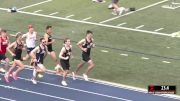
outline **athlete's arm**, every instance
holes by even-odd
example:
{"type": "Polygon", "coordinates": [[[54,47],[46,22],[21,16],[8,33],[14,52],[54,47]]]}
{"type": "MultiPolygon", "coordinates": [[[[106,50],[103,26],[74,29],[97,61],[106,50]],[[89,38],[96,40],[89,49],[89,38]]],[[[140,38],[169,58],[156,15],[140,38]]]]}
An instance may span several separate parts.
{"type": "Polygon", "coordinates": [[[22,36],[22,40],[23,39],[27,37],[27,34],[23,34],[22,36]]]}
{"type": "Polygon", "coordinates": [[[34,58],[37,62],[36,58],[36,54],[39,50],[39,46],[37,47],[31,51],[30,55],[34,61],[34,58]]]}
{"type": "Polygon", "coordinates": [[[55,40],[54,39],[50,42],[48,42],[48,35],[46,34],[45,33],[44,38],[46,42],[46,45],[52,44],[55,40]]]}
{"type": "Polygon", "coordinates": [[[61,59],[66,60],[70,57],[66,56],[68,57],[63,57],[63,55],[65,52],[66,51],[64,47],[63,47],[60,52],[59,57],[61,59]]]}
{"type": "Polygon", "coordinates": [[[23,46],[22,50],[26,50],[26,48],[23,40],[22,42],[23,46]]]}
{"type": "Polygon", "coordinates": [[[86,52],[87,50],[87,48],[83,48],[82,46],[85,42],[85,39],[80,40],[77,44],[77,45],[82,51],[86,52]]]}
{"type": "Polygon", "coordinates": [[[16,46],[16,42],[14,42],[8,46],[7,49],[9,53],[13,56],[15,56],[15,54],[10,50],[16,46]]]}
{"type": "Polygon", "coordinates": [[[45,58],[46,57],[48,53],[48,49],[46,45],[45,48],[46,51],[44,57],[45,58]]]}
{"type": "Polygon", "coordinates": [[[94,48],[95,47],[94,40],[92,37],[92,43],[91,47],[94,48]]]}

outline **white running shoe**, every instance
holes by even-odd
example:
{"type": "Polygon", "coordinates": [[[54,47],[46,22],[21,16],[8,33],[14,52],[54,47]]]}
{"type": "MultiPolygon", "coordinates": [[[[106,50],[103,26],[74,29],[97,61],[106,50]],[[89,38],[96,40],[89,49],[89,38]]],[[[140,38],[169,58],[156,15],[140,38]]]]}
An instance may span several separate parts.
{"type": "Polygon", "coordinates": [[[89,81],[88,76],[85,74],[83,74],[84,79],[85,81],[89,81]]]}
{"type": "Polygon", "coordinates": [[[33,70],[33,77],[36,77],[37,73],[35,67],[33,70]]]}
{"type": "Polygon", "coordinates": [[[7,71],[3,68],[0,68],[0,72],[5,73],[7,71]]]}
{"type": "Polygon", "coordinates": [[[33,84],[37,84],[37,81],[36,80],[32,78],[31,80],[33,84]]]}
{"type": "Polygon", "coordinates": [[[65,82],[64,80],[60,83],[64,86],[67,86],[66,80],[65,82]]]}
{"type": "Polygon", "coordinates": [[[72,72],[72,76],[73,80],[76,80],[76,76],[74,72],[72,72]]]}

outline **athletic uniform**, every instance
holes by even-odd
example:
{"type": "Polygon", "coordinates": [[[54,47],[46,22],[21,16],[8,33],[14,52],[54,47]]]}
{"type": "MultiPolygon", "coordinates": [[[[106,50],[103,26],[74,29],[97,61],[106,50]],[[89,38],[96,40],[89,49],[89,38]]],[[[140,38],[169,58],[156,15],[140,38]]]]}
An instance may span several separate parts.
{"type": "Polygon", "coordinates": [[[42,48],[39,46],[40,51],[37,53],[36,54],[36,58],[37,60],[36,65],[39,64],[43,64],[44,56],[45,56],[46,48],[44,48],[46,47],[42,48]]]}
{"type": "Polygon", "coordinates": [[[22,61],[22,56],[21,58],[22,53],[22,49],[24,46],[22,43],[18,44],[17,40],[16,43],[17,45],[14,52],[16,56],[13,57],[13,59],[20,60],[22,61]]]}
{"type": "MultiPolygon", "coordinates": [[[[64,70],[69,70],[70,65],[69,60],[70,59],[64,60],[65,59],[60,59],[61,66],[62,66],[64,70]]],[[[65,54],[64,52],[63,57],[67,57],[68,56],[70,58],[72,50],[70,47],[70,49],[66,49],[64,46],[65,50],[65,54]]]]}
{"type": "MultiPolygon", "coordinates": [[[[48,46],[47,44],[48,52],[52,52],[53,51],[52,46],[52,44],[49,44],[48,46]]],[[[47,33],[45,34],[48,34],[48,42],[51,42],[52,40],[52,36],[47,33]]]]}
{"type": "Polygon", "coordinates": [[[0,56],[0,60],[4,60],[8,57],[5,56],[6,52],[6,49],[8,45],[9,44],[3,45],[3,42],[7,42],[8,40],[8,36],[5,37],[7,38],[2,38],[2,36],[0,36],[1,44],[0,42],[1,47],[0,56]]]}
{"type": "Polygon", "coordinates": [[[27,54],[29,54],[35,47],[36,41],[35,43],[36,39],[36,32],[33,32],[32,34],[28,32],[26,33],[27,35],[26,40],[27,50],[27,54]]]}
{"type": "Polygon", "coordinates": [[[82,51],[82,60],[86,62],[87,62],[91,59],[90,56],[91,48],[93,43],[92,40],[89,42],[88,43],[87,39],[85,39],[85,45],[84,43],[82,47],[85,48],[87,48],[87,52],[82,51]]]}

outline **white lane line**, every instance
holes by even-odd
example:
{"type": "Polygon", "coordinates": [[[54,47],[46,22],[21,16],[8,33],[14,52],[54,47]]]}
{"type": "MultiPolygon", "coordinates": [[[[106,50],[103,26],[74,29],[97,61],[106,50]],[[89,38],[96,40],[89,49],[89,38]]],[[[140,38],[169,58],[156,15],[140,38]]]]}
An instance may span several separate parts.
{"type": "Polygon", "coordinates": [[[50,15],[55,15],[59,13],[60,12],[56,12],[49,14],[50,15]]]}
{"type": "Polygon", "coordinates": [[[37,13],[43,11],[41,10],[37,10],[32,13],[37,13]]]}
{"type": "Polygon", "coordinates": [[[168,1],[170,0],[164,0],[150,5],[148,6],[146,6],[135,11],[124,14],[123,15],[112,18],[99,22],[100,23],[105,23],[119,18],[125,16],[132,14],[136,12],[138,12],[146,9],[152,7],[163,3],[168,1]]]}
{"type": "Polygon", "coordinates": [[[16,87],[3,85],[0,84],[0,87],[7,88],[5,89],[10,89],[20,91],[28,93],[35,94],[48,97],[54,98],[59,100],[72,101],[76,101],[74,100],[68,99],[60,97],[55,96],[42,93],[32,91],[18,88],[16,87]]]}
{"type": "Polygon", "coordinates": [[[141,59],[146,60],[150,59],[146,57],[141,57],[141,59]]]}
{"type": "Polygon", "coordinates": [[[15,101],[17,100],[8,99],[10,98],[0,97],[0,99],[2,99],[8,101],[15,101]]]}
{"type": "Polygon", "coordinates": [[[160,28],[153,31],[157,32],[163,30],[165,28],[160,28]]]}
{"type": "MultiPolygon", "coordinates": [[[[122,84],[118,83],[111,82],[97,79],[89,78],[91,80],[87,82],[90,82],[100,84],[108,86],[120,88],[129,90],[143,93],[147,93],[147,89],[141,88],[136,87],[122,84]]],[[[167,98],[175,99],[179,100],[180,98],[180,96],[178,95],[167,94],[165,95],[156,95],[154,96],[159,96],[167,98]]],[[[47,72],[45,73],[52,75],[56,75],[57,77],[57,74],[55,74],[55,71],[47,69],[47,72]]],[[[29,68],[24,68],[28,70],[33,70],[34,67],[26,65],[24,66],[29,68]]],[[[81,76],[77,75],[78,78],[76,79],[83,80],[84,82],[84,78],[81,76]]],[[[73,78],[69,75],[68,76],[69,78],[73,78]]],[[[2,74],[0,73],[0,75],[4,75],[2,74]]]]}
{"type": "Polygon", "coordinates": [[[92,18],[93,17],[90,17],[83,19],[83,21],[86,21],[92,18]]]}
{"type": "MultiPolygon", "coordinates": [[[[99,93],[97,93],[89,91],[78,89],[69,87],[65,86],[67,87],[64,86],[53,84],[46,82],[39,81],[37,82],[43,84],[56,87],[63,88],[76,91],[82,92],[95,95],[101,96],[114,99],[126,101],[134,101],[132,100],[126,99],[118,97],[107,95],[99,93]]],[[[20,79],[31,82],[31,80],[29,79],[24,78],[20,77],[17,77],[20,79]]],[[[5,75],[1,73],[0,73],[0,75],[5,75]]]]}
{"type": "MultiPolygon", "coordinates": [[[[105,27],[111,28],[120,29],[131,31],[140,32],[152,34],[157,35],[167,36],[171,37],[171,35],[166,33],[155,32],[151,31],[144,30],[136,29],[125,27],[116,26],[112,25],[103,24],[91,22],[86,21],[82,21],[73,19],[66,18],[53,16],[41,14],[28,12],[22,11],[18,11],[18,13],[24,14],[37,16],[49,18],[63,20],[72,22],[76,22],[85,24],[94,25],[105,27]]],[[[0,8],[0,10],[3,10],[8,11],[9,9],[4,8],[0,8]]]]}
{"type": "Polygon", "coordinates": [[[122,56],[128,56],[128,54],[119,54],[122,56]]]}
{"type": "Polygon", "coordinates": [[[21,10],[35,6],[45,3],[53,1],[51,0],[47,0],[42,2],[37,3],[27,6],[17,9],[17,10],[21,10]]]}
{"type": "Polygon", "coordinates": [[[127,24],[126,22],[122,23],[117,25],[117,26],[121,26],[127,24]]]}
{"type": "Polygon", "coordinates": [[[134,29],[139,29],[145,26],[143,25],[139,25],[141,26],[138,26],[134,29]]]}
{"type": "Polygon", "coordinates": [[[108,53],[110,51],[105,50],[101,50],[101,52],[108,53]]]}
{"type": "Polygon", "coordinates": [[[65,17],[65,18],[69,18],[75,16],[73,14],[71,15],[65,17]]]}
{"type": "Polygon", "coordinates": [[[162,61],[163,63],[167,63],[168,64],[172,62],[167,61],[162,61]]]}

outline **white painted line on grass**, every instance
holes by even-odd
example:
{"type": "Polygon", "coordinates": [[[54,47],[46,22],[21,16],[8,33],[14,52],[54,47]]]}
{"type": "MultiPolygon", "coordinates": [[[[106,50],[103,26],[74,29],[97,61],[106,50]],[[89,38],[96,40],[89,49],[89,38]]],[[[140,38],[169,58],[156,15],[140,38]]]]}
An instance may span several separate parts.
{"type": "Polygon", "coordinates": [[[165,47],[169,49],[172,47],[165,47]]]}
{"type": "Polygon", "coordinates": [[[163,30],[165,28],[160,28],[153,31],[157,32],[163,30]]]}
{"type": "MultiPolygon", "coordinates": [[[[131,31],[140,32],[152,34],[157,35],[167,36],[171,37],[171,35],[166,33],[155,32],[151,31],[144,30],[136,29],[126,27],[122,27],[118,26],[120,27],[117,26],[104,24],[97,23],[85,21],[83,21],[72,19],[60,17],[53,16],[41,14],[28,12],[22,11],[18,11],[18,13],[24,14],[37,16],[49,18],[63,20],[72,22],[85,23],[83,24],[95,25],[105,27],[111,28],[120,29],[131,31]]],[[[0,10],[3,10],[8,11],[9,9],[4,8],[0,8],[0,10]]]]}
{"type": "Polygon", "coordinates": [[[141,59],[145,60],[149,60],[149,58],[145,57],[141,57],[141,59]]]}
{"type": "Polygon", "coordinates": [[[43,11],[41,10],[37,10],[32,13],[37,13],[43,11]]]}
{"type": "Polygon", "coordinates": [[[180,37],[180,31],[178,31],[173,33],[172,32],[171,37],[180,37]]]}
{"type": "Polygon", "coordinates": [[[65,18],[69,18],[75,16],[73,14],[71,15],[65,17],[65,18]]]}
{"type": "Polygon", "coordinates": [[[139,25],[141,26],[138,26],[134,29],[139,29],[145,26],[143,25],[139,25]]]}
{"type": "Polygon", "coordinates": [[[124,14],[123,15],[112,18],[99,22],[100,23],[105,23],[119,18],[125,16],[132,14],[136,12],[138,12],[146,9],[152,7],[163,3],[168,1],[170,0],[164,0],[150,5],[148,6],[146,6],[135,11],[124,14]]]}
{"type": "Polygon", "coordinates": [[[180,6],[172,7],[174,6],[167,5],[163,5],[162,8],[165,8],[173,10],[179,8],[180,6]]]}
{"type": "Polygon", "coordinates": [[[60,97],[55,96],[42,93],[32,91],[18,88],[16,87],[3,85],[0,84],[0,88],[1,87],[14,90],[20,91],[33,94],[44,96],[54,98],[59,100],[72,101],[76,101],[74,100],[68,99],[60,97]]]}
{"type": "Polygon", "coordinates": [[[122,56],[128,56],[128,54],[119,54],[122,56]]]}
{"type": "Polygon", "coordinates": [[[50,15],[55,15],[59,13],[60,12],[56,12],[49,14],[50,15]]]}
{"type": "Polygon", "coordinates": [[[83,21],[86,21],[92,18],[93,17],[90,17],[83,19],[83,21]]]}
{"type": "Polygon", "coordinates": [[[117,26],[121,26],[127,24],[126,22],[122,23],[117,25],[117,26]]]}
{"type": "Polygon", "coordinates": [[[172,62],[167,61],[162,61],[163,63],[167,63],[168,64],[172,62]]]}
{"type": "Polygon", "coordinates": [[[8,101],[15,101],[17,100],[8,99],[10,98],[0,97],[0,99],[2,99],[8,101]]]}
{"type": "Polygon", "coordinates": [[[105,53],[110,52],[106,50],[102,50],[100,51],[105,53]]]}
{"type": "Polygon", "coordinates": [[[17,9],[17,10],[21,10],[35,6],[45,3],[52,1],[53,0],[47,0],[45,1],[44,1],[34,4],[27,6],[17,9]]]}

